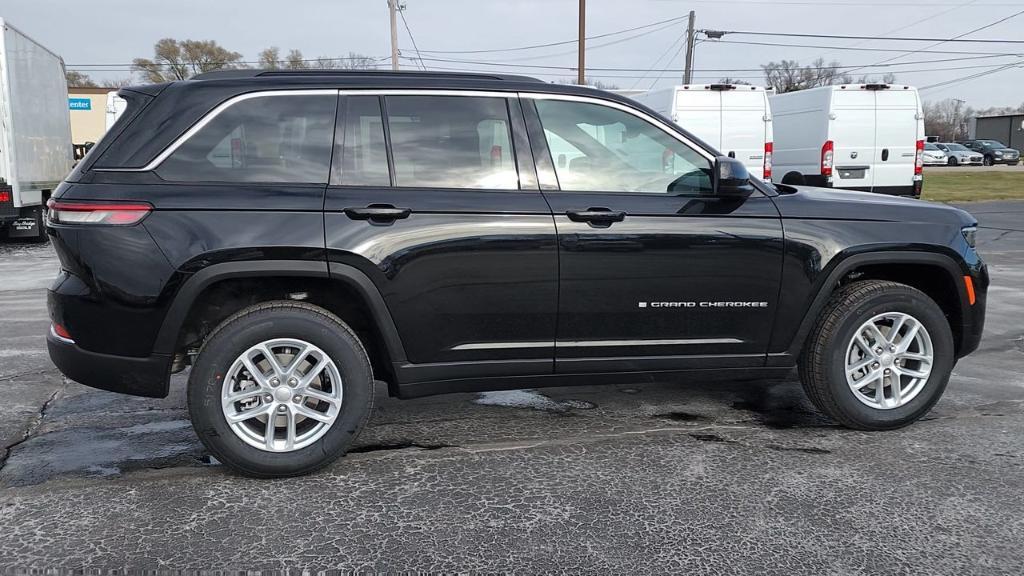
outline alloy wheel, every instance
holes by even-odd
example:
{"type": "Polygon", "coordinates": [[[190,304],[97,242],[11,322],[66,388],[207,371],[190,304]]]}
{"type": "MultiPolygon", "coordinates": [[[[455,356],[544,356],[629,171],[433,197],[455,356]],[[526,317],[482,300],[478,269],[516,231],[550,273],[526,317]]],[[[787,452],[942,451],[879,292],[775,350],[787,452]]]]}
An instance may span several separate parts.
{"type": "Polygon", "coordinates": [[[845,372],[848,385],[859,401],[873,408],[886,410],[901,407],[912,401],[921,391],[928,381],[934,361],[934,351],[930,335],[922,323],[911,315],[899,312],[887,312],[875,316],[862,324],[856,331],[847,348],[845,364],[845,372]]]}
{"type": "Polygon", "coordinates": [[[238,356],[229,369],[222,388],[222,408],[224,416],[233,432],[248,445],[270,452],[289,452],[306,447],[323,437],[338,418],[342,403],[342,381],[336,364],[324,351],[311,343],[296,339],[273,339],[256,344],[238,356]]]}

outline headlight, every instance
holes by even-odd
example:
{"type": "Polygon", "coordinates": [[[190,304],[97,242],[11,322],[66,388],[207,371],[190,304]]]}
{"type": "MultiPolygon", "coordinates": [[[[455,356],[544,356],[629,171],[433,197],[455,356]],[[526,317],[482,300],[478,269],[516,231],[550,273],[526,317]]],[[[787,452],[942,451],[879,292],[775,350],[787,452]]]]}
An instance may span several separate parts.
{"type": "Polygon", "coordinates": [[[995,151],[994,150],[994,154],[998,156],[1000,156],[1004,153],[1001,151],[997,151],[999,150],[995,151]]]}
{"type": "Polygon", "coordinates": [[[964,227],[961,231],[964,238],[968,245],[972,248],[975,248],[976,240],[977,226],[970,226],[968,227],[964,227]]]}

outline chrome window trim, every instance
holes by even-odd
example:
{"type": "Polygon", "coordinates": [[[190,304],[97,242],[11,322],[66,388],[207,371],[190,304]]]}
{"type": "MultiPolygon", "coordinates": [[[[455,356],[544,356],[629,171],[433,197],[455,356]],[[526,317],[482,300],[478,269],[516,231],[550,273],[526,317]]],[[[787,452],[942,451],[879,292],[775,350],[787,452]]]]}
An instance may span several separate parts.
{"type": "Polygon", "coordinates": [[[143,167],[137,168],[95,168],[96,171],[111,172],[145,172],[155,170],[172,154],[193,136],[223,112],[235,104],[247,100],[264,97],[291,96],[336,96],[340,92],[336,89],[315,89],[293,90],[283,89],[279,90],[268,90],[244,93],[232,97],[218,105],[176,139],[151,161],[143,167]]]}
{"type": "Polygon", "coordinates": [[[595,97],[564,94],[519,92],[519,97],[537,100],[556,100],[586,103],[605,106],[625,112],[641,119],[655,126],[673,138],[687,146],[709,161],[713,166],[716,159],[715,155],[706,150],[701,146],[690,140],[665,123],[639,110],[618,102],[595,97]]]}

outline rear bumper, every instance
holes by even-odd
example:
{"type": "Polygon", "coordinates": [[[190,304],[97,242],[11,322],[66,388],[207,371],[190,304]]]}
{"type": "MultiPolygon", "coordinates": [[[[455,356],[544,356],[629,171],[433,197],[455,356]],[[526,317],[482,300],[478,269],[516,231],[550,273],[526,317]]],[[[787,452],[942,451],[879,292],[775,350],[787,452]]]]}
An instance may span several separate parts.
{"type": "Polygon", "coordinates": [[[171,359],[170,355],[156,355],[140,358],[102,354],[83,350],[73,343],[60,339],[51,332],[47,337],[47,347],[51,360],[63,374],[70,379],[90,387],[132,395],[159,398],[168,396],[171,359]]]}

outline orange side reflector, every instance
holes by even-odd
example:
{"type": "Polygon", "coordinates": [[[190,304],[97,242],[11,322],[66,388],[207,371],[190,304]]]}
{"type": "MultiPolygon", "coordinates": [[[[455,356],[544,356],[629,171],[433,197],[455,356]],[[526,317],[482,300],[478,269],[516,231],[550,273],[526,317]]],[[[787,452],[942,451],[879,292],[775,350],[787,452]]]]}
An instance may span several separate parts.
{"type": "Polygon", "coordinates": [[[973,306],[975,304],[976,298],[972,277],[966,274],[963,278],[969,301],[969,304],[973,306]]]}

